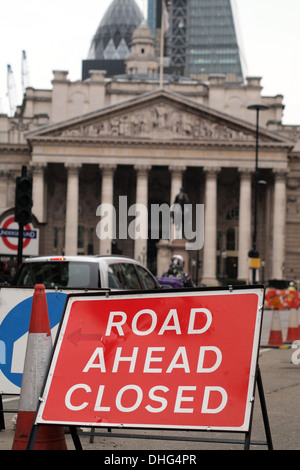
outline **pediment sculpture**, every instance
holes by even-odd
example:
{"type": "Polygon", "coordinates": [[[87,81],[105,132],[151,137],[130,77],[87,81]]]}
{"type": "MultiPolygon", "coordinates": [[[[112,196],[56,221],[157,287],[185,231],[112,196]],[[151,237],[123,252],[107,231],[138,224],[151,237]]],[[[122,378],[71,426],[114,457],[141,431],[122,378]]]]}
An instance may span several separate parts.
{"type": "Polygon", "coordinates": [[[94,139],[97,138],[135,138],[140,139],[163,140],[173,139],[196,140],[237,141],[249,141],[253,142],[253,134],[229,127],[226,123],[208,119],[199,115],[193,114],[188,112],[183,109],[181,110],[165,103],[157,103],[149,107],[110,117],[101,119],[94,122],[82,123],[73,128],[65,129],[56,134],[56,136],[63,137],[77,137],[94,139]]]}

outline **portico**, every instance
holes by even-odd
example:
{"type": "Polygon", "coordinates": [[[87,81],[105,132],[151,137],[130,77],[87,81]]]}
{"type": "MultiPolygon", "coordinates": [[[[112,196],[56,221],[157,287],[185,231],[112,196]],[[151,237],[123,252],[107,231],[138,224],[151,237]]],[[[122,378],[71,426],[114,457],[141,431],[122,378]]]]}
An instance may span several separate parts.
{"type": "MultiPolygon", "coordinates": [[[[136,218],[139,222],[139,236],[134,240],[120,237],[115,241],[122,252],[152,266],[156,264],[155,270],[158,274],[161,269],[157,241],[149,240],[150,227],[147,213],[138,210],[153,204],[172,204],[181,187],[185,190],[192,205],[205,204],[204,246],[197,255],[194,250],[188,253],[188,270],[194,269],[196,258],[200,260],[199,278],[207,285],[216,284],[218,278],[231,274],[240,279],[248,280],[248,254],[251,244],[252,220],[252,183],[255,161],[255,126],[204,107],[174,93],[158,90],[104,109],[29,132],[26,136],[32,147],[32,163],[34,202],[34,214],[39,222],[47,222],[45,246],[47,252],[53,252],[53,231],[60,236],[60,250],[66,254],[87,253],[88,249],[96,254],[111,253],[114,232],[98,240],[95,227],[99,221],[96,211],[99,205],[113,206],[118,213],[119,195],[128,196],[128,206],[136,203],[136,218]]],[[[285,247],[285,179],[288,166],[287,155],[290,145],[289,141],[267,130],[262,130],[260,136],[259,167],[268,185],[260,190],[259,231],[258,241],[271,277],[277,277],[284,259],[285,247]],[[266,244],[266,211],[270,211],[271,238],[266,244]]],[[[171,253],[175,248],[171,236],[164,246],[171,253]]],[[[107,220],[112,220],[108,227],[113,227],[113,214],[106,214],[107,220]]]]}

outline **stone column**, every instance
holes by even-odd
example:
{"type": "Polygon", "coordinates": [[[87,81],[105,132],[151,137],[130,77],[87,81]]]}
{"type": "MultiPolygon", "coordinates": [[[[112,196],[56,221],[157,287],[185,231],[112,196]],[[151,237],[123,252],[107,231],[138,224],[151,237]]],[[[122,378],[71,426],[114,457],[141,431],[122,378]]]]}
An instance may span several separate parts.
{"type": "Polygon", "coordinates": [[[72,163],[68,163],[64,165],[67,169],[67,189],[66,212],[65,242],[65,255],[77,255],[78,235],[78,215],[79,193],[79,170],[82,164],[72,163]]]}
{"type": "Polygon", "coordinates": [[[240,186],[239,209],[239,240],[238,245],[239,249],[238,256],[238,279],[247,281],[249,276],[249,266],[248,253],[251,248],[251,217],[252,213],[251,208],[251,174],[252,170],[248,169],[240,169],[240,186]]]}
{"type": "Polygon", "coordinates": [[[33,180],[32,196],[33,202],[32,213],[37,219],[40,223],[46,221],[45,204],[45,190],[44,173],[47,163],[39,162],[32,162],[31,164],[33,180]]]}
{"type": "Polygon", "coordinates": [[[147,265],[147,251],[148,229],[148,173],[152,166],[137,165],[134,167],[137,173],[136,188],[136,195],[135,232],[129,235],[134,237],[135,241],[134,250],[134,258],[140,262],[145,266],[147,265]]]}
{"type": "Polygon", "coordinates": [[[10,177],[10,173],[9,170],[1,170],[0,173],[0,210],[1,212],[5,211],[8,207],[9,206],[8,201],[8,182],[10,177]]]}
{"type": "Polygon", "coordinates": [[[283,271],[282,271],[285,260],[285,245],[286,223],[286,170],[273,170],[275,175],[274,194],[273,223],[273,255],[272,278],[275,279],[283,279],[283,271]]]}
{"type": "Polygon", "coordinates": [[[204,237],[203,269],[202,283],[208,285],[217,285],[216,270],[216,253],[217,231],[217,177],[219,170],[216,168],[204,168],[206,175],[205,200],[204,212],[205,216],[204,237]]]}
{"type": "Polygon", "coordinates": [[[115,237],[114,233],[115,229],[115,211],[113,206],[114,186],[114,173],[116,169],[116,165],[106,164],[108,165],[100,165],[99,167],[102,173],[102,187],[101,200],[102,214],[97,214],[102,216],[102,223],[99,234],[97,233],[99,240],[99,255],[111,255],[111,247],[112,241],[115,237]]]}

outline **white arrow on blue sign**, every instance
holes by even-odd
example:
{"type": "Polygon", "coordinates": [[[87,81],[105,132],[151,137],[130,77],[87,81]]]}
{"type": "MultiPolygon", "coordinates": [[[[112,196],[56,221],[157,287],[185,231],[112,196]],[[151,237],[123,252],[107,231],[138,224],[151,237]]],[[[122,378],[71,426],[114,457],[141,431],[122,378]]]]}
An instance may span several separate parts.
{"type": "MultiPolygon", "coordinates": [[[[0,393],[10,394],[19,394],[21,385],[29,325],[30,321],[33,293],[33,289],[25,289],[1,288],[0,293],[0,302],[2,307],[8,307],[5,314],[1,308],[0,341],[0,393]]],[[[67,294],[62,292],[52,292],[46,293],[50,327],[52,331],[52,338],[54,339],[53,332],[59,324],[62,314],[67,294]]]]}

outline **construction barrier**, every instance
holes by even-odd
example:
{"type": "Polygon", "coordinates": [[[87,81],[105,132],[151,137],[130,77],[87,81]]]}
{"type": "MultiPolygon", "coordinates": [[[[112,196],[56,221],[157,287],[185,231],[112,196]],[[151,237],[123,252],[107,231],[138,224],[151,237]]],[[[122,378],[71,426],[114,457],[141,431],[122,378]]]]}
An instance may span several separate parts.
{"type": "Polygon", "coordinates": [[[289,344],[294,342],[295,341],[300,339],[299,334],[298,310],[299,309],[294,308],[293,307],[290,311],[287,335],[285,342],[289,344]]]}
{"type": "Polygon", "coordinates": [[[265,298],[265,308],[277,308],[281,310],[291,308],[295,308],[299,306],[299,300],[300,302],[298,291],[293,288],[281,289],[267,288],[265,298]]]}
{"type": "Polygon", "coordinates": [[[300,302],[299,295],[296,289],[290,286],[288,289],[279,289],[269,288],[266,290],[265,303],[265,308],[273,309],[273,315],[268,346],[280,347],[284,344],[290,344],[294,341],[300,339],[300,319],[298,311],[299,303],[300,302]],[[283,343],[282,331],[279,310],[289,310],[289,319],[286,339],[283,343]]]}
{"type": "Polygon", "coordinates": [[[283,340],[281,322],[280,317],[280,313],[279,309],[275,308],[274,307],[273,313],[270,332],[268,346],[275,347],[279,347],[284,345],[283,340]]]}
{"type": "MultiPolygon", "coordinates": [[[[46,297],[44,285],[37,284],[34,291],[29,329],[25,359],[25,363],[20,395],[19,408],[12,450],[26,450],[27,445],[34,420],[39,399],[46,374],[52,350],[52,341],[46,297]]],[[[39,429],[35,443],[34,450],[67,450],[63,427],[55,426],[44,426],[39,429]]]]}

